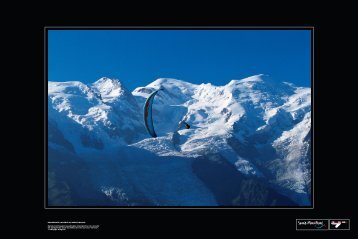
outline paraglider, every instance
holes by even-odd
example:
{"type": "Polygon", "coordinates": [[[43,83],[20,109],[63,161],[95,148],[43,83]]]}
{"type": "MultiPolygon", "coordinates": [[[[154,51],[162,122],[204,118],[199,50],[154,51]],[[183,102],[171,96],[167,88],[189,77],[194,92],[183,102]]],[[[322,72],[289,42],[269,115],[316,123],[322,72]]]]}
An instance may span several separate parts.
{"type": "MultiPolygon", "coordinates": [[[[156,94],[161,90],[165,90],[163,89],[159,89],[150,94],[146,101],[145,100],[144,109],[144,120],[145,126],[148,132],[152,137],[156,138],[157,136],[157,135],[155,131],[152,116],[152,107],[156,94]]],[[[179,130],[183,125],[187,129],[191,128],[190,127],[189,123],[188,125],[183,119],[179,124],[178,129],[176,130],[179,130]]]]}
{"type": "Polygon", "coordinates": [[[152,103],[153,105],[155,95],[159,92],[158,91],[162,90],[164,89],[161,89],[157,90],[152,93],[151,94],[146,101],[144,107],[144,120],[146,128],[148,132],[152,137],[156,138],[157,136],[156,131],[155,133],[152,117],[152,103]]]}
{"type": "Polygon", "coordinates": [[[183,120],[179,122],[178,126],[178,130],[182,128],[183,125],[186,129],[190,129],[190,125],[184,120],[183,120]]]}

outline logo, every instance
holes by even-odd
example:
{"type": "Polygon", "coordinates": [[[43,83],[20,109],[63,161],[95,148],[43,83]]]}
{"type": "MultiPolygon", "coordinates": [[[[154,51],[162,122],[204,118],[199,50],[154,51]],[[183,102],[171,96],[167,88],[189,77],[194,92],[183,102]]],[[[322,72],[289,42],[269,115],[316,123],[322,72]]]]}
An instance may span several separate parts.
{"type": "Polygon", "coordinates": [[[350,230],[350,220],[348,219],[330,219],[329,225],[329,230],[350,230]]]}
{"type": "Polygon", "coordinates": [[[329,219],[296,219],[296,230],[328,230],[329,225],[328,220],[329,219]]]}

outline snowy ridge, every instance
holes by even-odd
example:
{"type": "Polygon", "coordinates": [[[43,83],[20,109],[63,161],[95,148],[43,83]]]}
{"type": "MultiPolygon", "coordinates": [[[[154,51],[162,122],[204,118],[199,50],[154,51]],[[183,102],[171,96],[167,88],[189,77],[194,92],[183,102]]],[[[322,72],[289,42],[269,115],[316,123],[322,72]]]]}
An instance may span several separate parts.
{"type": "MultiPolygon", "coordinates": [[[[249,204],[254,202],[243,202],[241,197],[228,199],[206,182],[207,175],[200,171],[202,167],[211,167],[212,162],[219,162],[229,172],[234,169],[231,179],[241,183],[241,187],[251,187],[255,190],[272,190],[272,197],[280,198],[283,204],[288,201],[275,193],[288,197],[298,205],[310,205],[311,151],[311,88],[297,87],[290,83],[278,83],[264,75],[256,75],[240,80],[232,80],[224,86],[216,86],[209,83],[199,85],[169,78],[160,78],[146,86],[137,88],[130,93],[120,81],[103,77],[91,85],[86,85],[80,82],[49,82],[48,87],[49,131],[49,144],[55,151],[62,147],[66,151],[72,152],[87,160],[94,155],[106,155],[110,164],[121,164],[121,170],[116,173],[126,174],[131,180],[121,185],[106,184],[98,185],[98,192],[113,203],[131,205],[138,204],[175,204],[174,196],[179,194],[173,187],[166,187],[165,198],[153,198],[141,185],[144,179],[150,184],[153,190],[160,190],[158,184],[149,182],[151,176],[145,175],[140,181],[135,175],[135,165],[130,169],[126,166],[134,156],[141,158],[141,164],[152,167],[150,161],[156,162],[158,169],[166,170],[166,165],[170,160],[186,179],[186,187],[191,189],[191,194],[177,202],[181,205],[200,204],[200,199],[211,205],[239,202],[249,204]],[[145,99],[156,89],[162,89],[155,98],[153,106],[153,119],[158,138],[150,138],[142,121],[142,111],[145,99]],[[190,125],[190,129],[178,128],[178,123],[184,120],[190,125]],[[147,200],[142,201],[137,198],[139,194],[147,200]],[[201,188],[200,194],[192,185],[201,188]],[[116,157],[117,161],[108,159],[116,157]],[[201,185],[200,180],[207,186],[201,185]]],[[[164,181],[166,174],[157,172],[164,181]]],[[[158,177],[153,173],[152,177],[158,177]]]]}
{"type": "Polygon", "coordinates": [[[82,152],[83,150],[100,149],[107,147],[114,147],[132,142],[135,137],[141,137],[140,133],[144,133],[142,126],[141,117],[137,114],[139,107],[134,98],[121,84],[118,80],[113,80],[106,78],[102,78],[89,87],[81,82],[48,82],[48,99],[49,121],[56,125],[69,141],[74,145],[77,152],[82,152]]]}

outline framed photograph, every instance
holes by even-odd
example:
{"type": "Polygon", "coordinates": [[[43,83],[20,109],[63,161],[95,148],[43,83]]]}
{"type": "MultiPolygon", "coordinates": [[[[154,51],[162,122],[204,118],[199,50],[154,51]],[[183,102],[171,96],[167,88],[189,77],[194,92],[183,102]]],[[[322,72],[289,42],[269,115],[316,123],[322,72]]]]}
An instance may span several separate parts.
{"type": "Polygon", "coordinates": [[[231,209],[314,209],[313,105],[314,63],[314,26],[293,27],[158,27],[44,27],[45,53],[45,84],[47,100],[45,105],[46,129],[45,136],[46,150],[44,160],[44,208],[51,209],[231,209]]]}

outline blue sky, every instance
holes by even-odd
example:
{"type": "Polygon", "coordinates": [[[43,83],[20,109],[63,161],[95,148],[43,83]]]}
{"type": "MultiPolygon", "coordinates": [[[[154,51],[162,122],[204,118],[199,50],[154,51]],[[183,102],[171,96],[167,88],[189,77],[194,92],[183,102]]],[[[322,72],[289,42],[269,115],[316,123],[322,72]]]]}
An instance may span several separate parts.
{"type": "Polygon", "coordinates": [[[48,30],[48,81],[69,81],[76,80],[86,83],[91,83],[103,76],[120,79],[128,89],[132,90],[139,86],[144,86],[158,78],[166,77],[179,79],[197,84],[210,82],[215,85],[224,85],[233,79],[239,79],[258,74],[267,74],[277,81],[288,81],[300,86],[310,86],[310,72],[311,68],[310,47],[311,32],[307,30],[48,30]]]}

